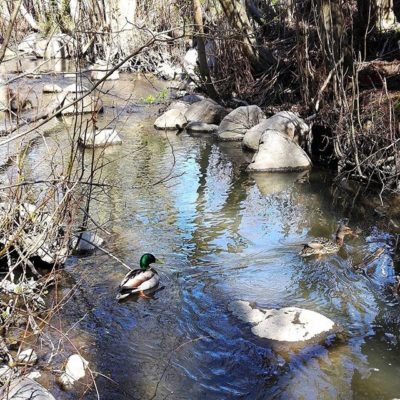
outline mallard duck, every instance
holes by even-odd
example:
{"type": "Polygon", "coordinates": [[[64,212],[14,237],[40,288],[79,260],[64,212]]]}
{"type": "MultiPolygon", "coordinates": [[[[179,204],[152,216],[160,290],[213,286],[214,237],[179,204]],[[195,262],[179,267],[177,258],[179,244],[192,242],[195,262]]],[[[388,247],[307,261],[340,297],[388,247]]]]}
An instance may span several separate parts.
{"type": "Polygon", "coordinates": [[[162,264],[163,262],[155,258],[155,256],[149,253],[146,253],[141,256],[140,261],[140,269],[136,269],[131,271],[127,273],[119,286],[120,292],[117,296],[117,300],[121,300],[127,297],[132,294],[139,293],[140,295],[144,295],[143,292],[154,288],[158,285],[159,281],[159,276],[156,270],[152,269],[149,264],[156,263],[162,264]]]}
{"type": "Polygon", "coordinates": [[[353,231],[349,227],[342,223],[337,230],[336,235],[335,241],[325,238],[317,238],[306,244],[304,244],[304,247],[299,254],[300,256],[305,257],[316,255],[332,254],[338,252],[343,245],[344,237],[347,235],[353,234],[353,231]]]}

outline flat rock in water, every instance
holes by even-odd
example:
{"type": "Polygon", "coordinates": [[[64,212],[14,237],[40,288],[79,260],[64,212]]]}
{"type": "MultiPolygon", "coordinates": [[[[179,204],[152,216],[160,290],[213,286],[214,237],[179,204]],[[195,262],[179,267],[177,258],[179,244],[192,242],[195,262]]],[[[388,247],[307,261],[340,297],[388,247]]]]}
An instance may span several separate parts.
{"type": "Polygon", "coordinates": [[[248,167],[248,171],[280,172],[303,171],[311,168],[311,160],[302,148],[285,135],[277,131],[271,130],[267,130],[262,135],[258,151],[254,156],[248,167]]]}
{"type": "Polygon", "coordinates": [[[202,122],[200,122],[194,121],[187,124],[186,128],[185,128],[187,132],[192,133],[213,133],[217,132],[218,128],[218,125],[204,123],[202,122]]]}
{"type": "Polygon", "coordinates": [[[304,136],[310,129],[308,125],[295,113],[286,111],[282,111],[265,120],[262,121],[257,125],[247,131],[244,136],[243,141],[243,146],[248,149],[257,152],[262,134],[268,129],[278,131],[286,135],[291,139],[297,141],[302,140],[304,136]]]}
{"type": "Polygon", "coordinates": [[[96,132],[86,132],[86,136],[81,136],[79,142],[82,146],[87,148],[104,147],[122,144],[122,140],[117,130],[110,128],[105,128],[105,129],[94,131],[96,132]]]}
{"type": "MultiPolygon", "coordinates": [[[[91,72],[90,73],[90,78],[93,80],[99,80],[104,79],[107,74],[113,69],[113,65],[112,64],[102,60],[98,60],[97,62],[90,67],[91,72]]],[[[106,78],[106,80],[118,80],[119,78],[119,70],[114,70],[111,75],[106,78]]]]}
{"type": "Polygon", "coordinates": [[[162,130],[175,130],[183,128],[186,125],[187,121],[183,114],[179,110],[175,109],[172,109],[167,111],[159,117],[158,117],[154,123],[154,128],[162,130]]]}
{"type": "Polygon", "coordinates": [[[188,109],[184,115],[188,122],[196,121],[205,123],[210,124],[219,124],[226,115],[227,114],[227,110],[214,101],[209,99],[205,99],[198,102],[193,103],[188,109]]]}
{"type": "Polygon", "coordinates": [[[31,379],[26,377],[22,377],[15,380],[8,386],[2,388],[0,392],[0,398],[4,400],[55,400],[52,394],[40,384],[31,379]]]}
{"type": "Polygon", "coordinates": [[[71,93],[81,93],[88,92],[89,90],[86,86],[78,84],[73,83],[65,88],[64,91],[71,93]]]}
{"type": "Polygon", "coordinates": [[[255,105],[249,106],[242,106],[237,108],[227,115],[225,116],[220,125],[218,131],[218,139],[222,141],[239,141],[243,140],[244,135],[246,131],[258,124],[266,117],[259,107],[255,105]]]}
{"type": "Polygon", "coordinates": [[[43,93],[61,93],[63,90],[59,85],[53,84],[45,84],[43,88],[43,93]]]}
{"type": "Polygon", "coordinates": [[[97,97],[92,97],[89,95],[78,101],[79,102],[74,103],[77,99],[76,95],[70,92],[65,99],[64,106],[71,105],[61,111],[62,115],[69,115],[87,113],[99,113],[103,112],[103,103],[101,99],[97,97]]]}
{"type": "Polygon", "coordinates": [[[186,112],[190,105],[189,103],[182,101],[178,101],[180,100],[172,102],[169,106],[168,105],[167,111],[174,109],[178,110],[179,111],[183,114],[186,112]]]}
{"type": "Polygon", "coordinates": [[[257,308],[251,303],[247,301],[234,301],[229,307],[233,314],[243,321],[252,325],[252,333],[259,337],[282,342],[304,342],[323,335],[324,336],[332,332],[335,325],[333,321],[321,314],[310,310],[293,307],[287,307],[279,309],[265,309],[257,308]]]}

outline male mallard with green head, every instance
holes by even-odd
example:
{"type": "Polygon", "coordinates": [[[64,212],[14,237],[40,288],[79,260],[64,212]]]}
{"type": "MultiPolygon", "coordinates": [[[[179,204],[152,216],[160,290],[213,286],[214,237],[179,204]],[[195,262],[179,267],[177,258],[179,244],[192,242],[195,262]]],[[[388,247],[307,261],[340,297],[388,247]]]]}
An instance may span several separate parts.
{"type": "Polygon", "coordinates": [[[155,258],[155,256],[149,253],[146,253],[141,256],[140,263],[140,269],[136,269],[128,272],[122,281],[119,287],[121,293],[117,295],[117,300],[121,300],[129,296],[129,295],[137,293],[144,296],[143,292],[154,288],[158,285],[159,281],[159,277],[157,271],[150,267],[150,264],[155,263],[160,263],[161,265],[162,261],[155,258]]]}
{"type": "Polygon", "coordinates": [[[316,255],[332,254],[338,252],[342,246],[344,241],[344,237],[347,235],[353,234],[353,231],[349,227],[342,223],[339,227],[336,233],[336,237],[334,241],[330,239],[322,238],[318,238],[314,239],[310,242],[304,245],[304,247],[299,254],[300,256],[305,257],[316,255]]]}

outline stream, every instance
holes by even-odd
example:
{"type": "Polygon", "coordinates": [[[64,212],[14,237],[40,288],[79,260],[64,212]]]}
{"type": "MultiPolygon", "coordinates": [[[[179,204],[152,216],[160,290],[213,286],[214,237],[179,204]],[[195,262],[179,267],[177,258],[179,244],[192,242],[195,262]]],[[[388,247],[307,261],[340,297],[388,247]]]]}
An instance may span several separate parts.
{"type": "MultiPolygon", "coordinates": [[[[124,74],[119,82],[107,82],[106,110],[97,123],[106,125],[111,120],[121,133],[124,145],[107,148],[104,154],[107,160],[102,175],[113,188],[105,193],[98,193],[90,211],[92,216],[111,233],[106,239],[105,247],[135,269],[142,253],[149,252],[164,260],[164,264],[156,267],[161,277],[160,289],[148,298],[132,297],[119,304],[115,299],[118,286],[126,271],[122,265],[99,251],[92,255],[70,257],[65,267],[63,291],[79,283],[75,294],[60,312],[59,321],[65,327],[73,326],[70,338],[90,362],[93,370],[103,374],[96,379],[100,399],[183,399],[392,399],[400,396],[399,317],[400,304],[387,289],[396,274],[396,236],[385,229],[379,215],[359,201],[333,187],[330,173],[314,168],[308,177],[303,174],[249,174],[245,169],[252,155],[244,153],[239,143],[219,143],[211,136],[168,133],[154,130],[153,124],[159,106],[141,104],[128,111],[124,106],[131,93],[134,99],[144,99],[151,92],[155,96],[166,87],[164,83],[124,74]],[[249,326],[238,320],[229,310],[229,304],[236,300],[249,300],[264,308],[295,306],[320,312],[340,325],[347,334],[346,341],[327,346],[312,345],[296,350],[277,351],[267,342],[253,335],[249,326]],[[361,230],[358,238],[345,238],[345,244],[338,254],[317,258],[304,259],[298,256],[302,243],[314,237],[332,237],[339,222],[347,218],[350,226],[361,230]],[[351,267],[379,247],[386,249],[384,255],[374,262],[367,273],[356,272],[351,267]]],[[[62,153],[66,130],[64,125],[33,147],[27,158],[33,177],[43,176],[48,167],[43,155],[49,148],[62,153]]],[[[78,398],[76,393],[62,392],[55,384],[52,391],[57,399],[78,398]]],[[[79,394],[86,399],[97,399],[96,390],[79,394]]]]}

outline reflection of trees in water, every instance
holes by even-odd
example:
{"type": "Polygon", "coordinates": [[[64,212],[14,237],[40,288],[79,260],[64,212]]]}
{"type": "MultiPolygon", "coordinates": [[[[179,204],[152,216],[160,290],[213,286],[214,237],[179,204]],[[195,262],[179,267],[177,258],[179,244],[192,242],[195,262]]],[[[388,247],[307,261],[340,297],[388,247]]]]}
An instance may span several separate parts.
{"type": "Polygon", "coordinates": [[[223,248],[217,248],[210,243],[223,236],[229,236],[233,243],[236,251],[245,246],[243,239],[239,233],[239,229],[242,219],[241,207],[247,196],[249,185],[248,177],[240,171],[240,165],[230,160],[217,146],[208,143],[200,148],[196,161],[199,166],[199,177],[195,210],[196,212],[192,222],[194,229],[188,243],[196,245],[190,257],[195,260],[210,251],[225,250],[226,240],[224,240],[223,248]]]}

